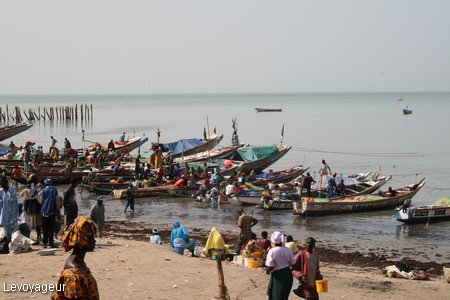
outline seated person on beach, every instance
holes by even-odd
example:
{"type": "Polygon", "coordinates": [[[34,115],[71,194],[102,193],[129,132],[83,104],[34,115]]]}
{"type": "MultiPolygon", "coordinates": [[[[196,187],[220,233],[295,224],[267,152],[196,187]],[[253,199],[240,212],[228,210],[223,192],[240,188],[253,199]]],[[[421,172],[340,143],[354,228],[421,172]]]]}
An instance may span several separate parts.
{"type": "Polygon", "coordinates": [[[99,293],[96,281],[86,264],[84,260],[86,253],[94,251],[95,245],[95,240],[96,228],[93,221],[86,217],[81,216],[76,218],[74,222],[69,227],[62,237],[62,246],[66,252],[73,250],[72,254],[67,259],[58,281],[57,289],[50,299],[99,299],[99,293]]]}
{"type": "Polygon", "coordinates": [[[218,230],[214,227],[211,230],[210,234],[207,241],[204,250],[203,248],[203,253],[207,256],[209,256],[213,254],[217,254],[219,253],[223,255],[227,255],[229,252],[229,246],[227,243],[228,238],[222,236],[218,230]]]}
{"type": "Polygon", "coordinates": [[[268,251],[271,247],[271,243],[269,239],[268,240],[268,235],[267,231],[262,231],[261,234],[262,240],[261,238],[258,242],[258,244],[263,250],[268,251]]]}
{"type": "Polygon", "coordinates": [[[179,221],[175,221],[173,224],[174,229],[172,230],[170,240],[170,245],[175,251],[181,255],[185,254],[184,253],[184,249],[188,249],[191,253],[192,258],[196,256],[194,253],[195,248],[196,244],[194,239],[190,238],[189,237],[187,230],[182,226],[181,225],[179,221]]]}
{"type": "Polygon", "coordinates": [[[242,256],[248,258],[259,258],[264,256],[265,252],[258,244],[257,239],[256,233],[252,233],[251,238],[246,242],[242,248],[242,256]]]}
{"type": "Polygon", "coordinates": [[[292,254],[296,254],[298,252],[298,248],[296,244],[293,240],[293,237],[291,235],[287,235],[289,236],[286,236],[286,241],[285,246],[290,249],[294,253],[292,254]]]}
{"type": "Polygon", "coordinates": [[[155,228],[152,230],[153,234],[150,238],[149,241],[149,243],[154,244],[162,244],[162,240],[159,234],[159,232],[157,228],[155,228]]]}

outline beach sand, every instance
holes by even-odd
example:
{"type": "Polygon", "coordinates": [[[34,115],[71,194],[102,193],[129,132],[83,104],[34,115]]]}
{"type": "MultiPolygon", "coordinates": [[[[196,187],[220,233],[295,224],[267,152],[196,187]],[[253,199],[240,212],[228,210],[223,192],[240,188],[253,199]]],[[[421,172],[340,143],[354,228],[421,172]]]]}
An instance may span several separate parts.
{"type": "MultiPolygon", "coordinates": [[[[86,254],[86,262],[97,281],[101,299],[213,299],[219,297],[217,262],[208,258],[184,256],[175,253],[166,243],[162,245],[153,245],[143,240],[137,240],[132,236],[123,237],[110,234],[97,241],[98,251],[86,254]]],[[[320,295],[320,299],[427,299],[449,299],[450,285],[445,283],[442,275],[434,275],[427,281],[417,281],[384,277],[380,268],[321,261],[321,271],[325,279],[329,281],[328,292],[320,295]]],[[[62,268],[69,254],[60,248],[51,256],[39,256],[40,246],[32,246],[33,251],[12,255],[0,255],[0,272],[2,280],[0,299],[48,299],[51,295],[37,292],[32,293],[5,291],[10,290],[12,284],[57,284],[57,274],[62,268]]],[[[251,269],[226,261],[222,262],[225,283],[230,299],[267,299],[266,290],[269,277],[262,268],[251,269]]],[[[163,241],[167,241],[168,230],[162,232],[163,241]]],[[[290,299],[300,299],[292,293],[290,299]]]]}

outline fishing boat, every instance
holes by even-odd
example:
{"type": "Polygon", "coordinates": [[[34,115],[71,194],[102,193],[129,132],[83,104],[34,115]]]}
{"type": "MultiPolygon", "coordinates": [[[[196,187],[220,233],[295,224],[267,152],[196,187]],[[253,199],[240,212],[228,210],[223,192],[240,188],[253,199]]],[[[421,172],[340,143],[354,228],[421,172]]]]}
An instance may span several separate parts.
{"type": "MultiPolygon", "coordinates": [[[[345,191],[345,195],[337,195],[331,198],[328,198],[328,200],[335,201],[351,195],[353,197],[360,195],[366,195],[371,193],[375,191],[388,182],[393,176],[388,176],[386,177],[380,177],[374,181],[370,181],[360,182],[356,184],[346,187],[345,191]]],[[[294,192],[282,194],[280,197],[268,200],[260,207],[266,210],[270,210],[293,209],[298,200],[299,200],[294,192]]],[[[317,198],[317,196],[325,197],[325,195],[320,192],[315,191],[311,191],[311,195],[315,194],[317,198]]],[[[311,199],[313,197],[307,197],[311,199]]]]}
{"type": "Polygon", "coordinates": [[[253,170],[256,174],[261,172],[268,167],[273,164],[285,155],[293,147],[289,146],[278,146],[275,145],[271,146],[246,146],[235,150],[232,154],[226,158],[235,161],[243,162],[242,166],[238,169],[242,172],[249,174],[253,170]]]}
{"type": "Polygon", "coordinates": [[[256,112],[282,112],[282,109],[280,108],[255,108],[256,112]]]}
{"type": "Polygon", "coordinates": [[[231,145],[223,147],[205,151],[186,156],[186,155],[177,158],[176,157],[174,161],[179,163],[205,161],[213,159],[220,157],[226,156],[230,154],[235,150],[244,146],[248,146],[248,144],[238,144],[236,145],[231,145]]]}
{"type": "Polygon", "coordinates": [[[201,185],[198,185],[194,186],[180,186],[178,187],[172,186],[167,189],[168,193],[173,197],[191,197],[191,195],[199,190],[199,186],[201,185]]]}
{"type": "MultiPolygon", "coordinates": [[[[117,155],[121,155],[123,153],[128,153],[134,150],[142,145],[146,142],[148,141],[148,137],[134,137],[125,142],[115,141],[114,140],[115,151],[117,155]]],[[[108,143],[98,143],[98,142],[94,144],[87,147],[85,148],[89,151],[95,151],[99,146],[105,151],[109,150],[108,149],[108,143]]]]}
{"type": "Polygon", "coordinates": [[[249,182],[255,185],[259,186],[263,186],[269,183],[286,183],[296,179],[309,169],[309,167],[305,168],[304,169],[302,165],[299,165],[283,170],[273,172],[271,169],[268,173],[264,172],[256,175],[256,179],[249,182]]]}
{"type": "Polygon", "coordinates": [[[433,205],[427,205],[415,207],[408,207],[408,205],[402,205],[396,209],[396,219],[401,222],[408,223],[425,223],[441,221],[446,221],[450,220],[450,197],[446,197],[439,200],[433,205]]]}
{"type": "Polygon", "coordinates": [[[108,195],[110,194],[115,190],[127,189],[131,182],[91,182],[89,183],[82,183],[81,185],[82,189],[85,189],[90,192],[100,195],[108,195]]]}
{"type": "Polygon", "coordinates": [[[192,139],[182,139],[175,142],[167,143],[159,143],[158,145],[162,150],[164,152],[171,152],[173,158],[191,155],[193,154],[210,150],[216,147],[223,138],[223,134],[221,135],[214,134],[209,137],[204,139],[190,138],[192,139]]]}
{"type": "Polygon", "coordinates": [[[305,216],[311,216],[331,214],[353,213],[378,210],[384,210],[396,207],[404,203],[405,199],[412,199],[421,189],[426,184],[423,178],[419,183],[399,188],[394,190],[396,195],[392,195],[388,190],[384,192],[380,191],[376,193],[346,197],[335,199],[322,198],[302,197],[298,203],[294,203],[294,214],[305,216]]]}
{"type": "MultiPolygon", "coordinates": [[[[138,188],[134,188],[134,196],[135,198],[146,197],[151,197],[164,195],[168,195],[168,188],[172,185],[161,185],[157,186],[147,187],[138,188]]],[[[113,198],[116,199],[126,199],[127,197],[126,193],[127,189],[117,189],[113,191],[113,198]]]]}
{"type": "Polygon", "coordinates": [[[405,109],[403,109],[403,114],[405,115],[412,114],[412,110],[408,109],[408,107],[407,105],[405,109]]]}
{"type": "MultiPolygon", "coordinates": [[[[345,186],[346,195],[355,195],[368,194],[372,193],[376,191],[392,179],[392,176],[382,176],[378,171],[370,177],[369,176],[371,172],[359,175],[356,174],[349,176],[336,175],[335,180],[336,184],[343,182],[345,186]]],[[[317,181],[311,186],[310,197],[317,197],[325,195],[328,184],[328,181],[334,176],[328,175],[323,175],[321,180],[317,181]],[[321,186],[319,186],[321,181],[321,186]]]]}
{"type": "Polygon", "coordinates": [[[20,124],[12,125],[8,126],[0,127],[0,141],[2,141],[18,134],[22,132],[27,130],[33,126],[31,125],[23,123],[22,123],[20,124]]]}

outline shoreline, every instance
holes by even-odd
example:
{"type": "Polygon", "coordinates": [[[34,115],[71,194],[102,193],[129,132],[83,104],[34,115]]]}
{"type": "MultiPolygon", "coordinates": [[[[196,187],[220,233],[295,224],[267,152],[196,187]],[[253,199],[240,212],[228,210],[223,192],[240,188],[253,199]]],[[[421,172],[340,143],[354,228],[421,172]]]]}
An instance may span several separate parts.
{"type": "MultiPolygon", "coordinates": [[[[167,243],[160,245],[150,244],[146,241],[135,240],[136,236],[128,235],[128,237],[106,236],[97,242],[98,250],[86,254],[86,262],[98,284],[101,299],[183,299],[187,298],[204,299],[219,299],[217,263],[207,258],[176,254],[167,243]]],[[[320,295],[321,299],[345,299],[352,300],[367,299],[378,300],[407,298],[411,300],[429,298],[440,300],[448,299],[448,285],[442,276],[432,277],[426,281],[411,280],[385,277],[378,268],[328,262],[321,259],[321,272],[328,281],[328,292],[320,295]]],[[[59,247],[55,254],[50,256],[41,256],[37,253],[43,247],[34,245],[31,251],[14,255],[0,255],[1,272],[3,281],[0,293],[0,298],[7,300],[28,298],[41,299],[49,299],[51,293],[33,292],[4,291],[9,288],[13,285],[35,284],[46,285],[56,284],[58,279],[57,273],[61,270],[69,254],[59,247]]],[[[267,299],[266,291],[269,278],[262,268],[254,269],[244,267],[227,261],[222,262],[225,285],[230,299],[267,299]]],[[[300,299],[291,293],[289,299],[300,299]]],[[[204,232],[196,231],[200,238],[204,232]]],[[[163,228],[163,233],[169,233],[163,228]]]]}
{"type": "MultiPolygon", "coordinates": [[[[435,262],[424,257],[420,260],[411,258],[425,253],[420,251],[414,251],[414,249],[410,252],[399,253],[399,251],[379,248],[367,251],[354,251],[353,247],[345,247],[340,251],[336,250],[330,242],[322,246],[319,242],[316,251],[318,252],[321,262],[333,264],[342,264],[364,268],[376,268],[381,271],[388,266],[403,262],[418,269],[424,269],[430,277],[436,277],[443,276],[443,267],[450,267],[450,261],[442,263],[435,262]],[[374,251],[384,253],[379,255],[374,251]]],[[[106,237],[119,238],[147,242],[152,232],[153,227],[158,227],[159,234],[165,244],[169,244],[171,229],[167,224],[152,225],[141,222],[115,221],[107,221],[103,233],[106,237]]],[[[195,238],[198,246],[204,246],[211,230],[197,227],[193,228],[185,226],[189,233],[190,237],[195,238]]],[[[234,249],[233,242],[237,240],[237,234],[227,231],[223,231],[216,227],[222,235],[227,235],[231,237],[230,243],[231,245],[230,249],[234,249]]],[[[294,239],[300,249],[302,246],[302,241],[298,241],[294,239]]]]}

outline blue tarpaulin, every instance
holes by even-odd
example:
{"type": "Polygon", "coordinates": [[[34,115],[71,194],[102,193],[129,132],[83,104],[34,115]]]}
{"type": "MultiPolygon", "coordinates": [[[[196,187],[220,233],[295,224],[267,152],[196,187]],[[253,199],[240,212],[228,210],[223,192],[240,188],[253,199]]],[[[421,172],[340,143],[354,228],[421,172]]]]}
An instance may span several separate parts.
{"type": "Polygon", "coordinates": [[[199,139],[195,138],[191,138],[193,139],[183,139],[176,142],[168,143],[160,143],[159,145],[164,153],[170,151],[175,155],[179,154],[186,151],[203,144],[204,142],[199,139]]]}
{"type": "Polygon", "coordinates": [[[7,149],[0,149],[0,155],[3,155],[9,152],[11,150],[7,149]]]}

